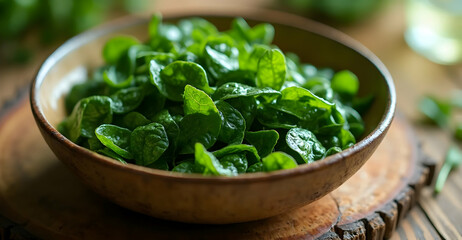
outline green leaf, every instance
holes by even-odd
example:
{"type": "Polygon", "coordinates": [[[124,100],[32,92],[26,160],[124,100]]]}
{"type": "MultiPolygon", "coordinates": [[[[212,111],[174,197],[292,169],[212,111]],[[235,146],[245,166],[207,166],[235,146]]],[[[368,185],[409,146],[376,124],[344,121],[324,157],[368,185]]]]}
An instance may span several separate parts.
{"type": "Polygon", "coordinates": [[[326,151],[323,157],[324,158],[325,158],[331,155],[338,153],[342,151],[342,149],[338,147],[332,147],[327,150],[326,151]]]}
{"type": "Polygon", "coordinates": [[[119,155],[110,149],[106,147],[104,148],[97,151],[97,152],[106,156],[114,159],[124,164],[127,164],[127,162],[119,155]]]}
{"type": "Polygon", "coordinates": [[[219,114],[219,112],[213,101],[205,92],[198,89],[190,85],[186,85],[184,92],[184,111],[185,115],[193,114],[197,113],[206,115],[215,114],[219,114]]]}
{"type": "Polygon", "coordinates": [[[164,152],[168,148],[169,144],[168,138],[164,128],[161,124],[157,123],[152,123],[147,125],[136,128],[132,133],[130,139],[130,151],[133,155],[136,161],[136,165],[146,166],[150,165],[159,159],[164,152]]]}
{"type": "Polygon", "coordinates": [[[203,56],[208,70],[216,79],[220,79],[229,72],[239,69],[239,63],[238,58],[239,52],[237,48],[233,47],[234,43],[233,39],[225,35],[226,36],[215,37],[209,38],[205,46],[203,56]]]}
{"type": "Polygon", "coordinates": [[[109,124],[101,124],[95,131],[96,136],[102,144],[116,153],[126,159],[133,159],[133,155],[128,151],[131,133],[132,132],[128,129],[109,124]]]}
{"type": "Polygon", "coordinates": [[[264,105],[260,105],[257,109],[257,113],[256,117],[259,122],[263,125],[270,128],[279,128],[290,129],[298,126],[299,120],[299,119],[292,115],[286,113],[264,105]]]}
{"type": "Polygon", "coordinates": [[[462,162],[462,153],[460,149],[460,148],[455,145],[452,145],[449,149],[446,155],[445,161],[437,177],[434,190],[436,194],[440,192],[441,192],[442,189],[451,170],[458,167],[462,162]]]}
{"type": "Polygon", "coordinates": [[[197,173],[195,165],[193,160],[188,160],[186,161],[185,161],[176,166],[172,169],[173,172],[188,173],[197,173]]]}
{"type": "Polygon", "coordinates": [[[159,30],[162,24],[162,15],[159,13],[155,14],[151,17],[151,18],[148,29],[149,35],[150,38],[153,39],[157,37],[158,37],[160,31],[159,30]]]}
{"type": "Polygon", "coordinates": [[[261,58],[258,63],[257,80],[257,87],[262,88],[269,87],[275,90],[280,90],[284,83],[286,76],[286,67],[285,58],[282,52],[276,49],[272,49],[267,51],[261,58]]]}
{"type": "Polygon", "coordinates": [[[350,97],[354,96],[357,94],[359,87],[359,81],[356,75],[350,71],[347,70],[343,70],[336,73],[333,77],[331,81],[331,86],[334,91],[342,95],[350,97]]]}
{"type": "Polygon", "coordinates": [[[277,131],[273,130],[263,130],[259,131],[251,132],[246,132],[245,135],[245,140],[255,147],[257,149],[258,153],[261,157],[265,157],[271,153],[276,145],[279,138],[279,135],[277,131]]]}
{"type": "Polygon", "coordinates": [[[267,172],[279,170],[284,169],[289,169],[294,168],[298,166],[295,160],[289,155],[285,153],[281,152],[274,152],[262,159],[263,165],[263,170],[267,172]]]}
{"type": "Polygon", "coordinates": [[[221,125],[221,120],[219,115],[190,114],[181,119],[179,123],[180,133],[181,133],[178,140],[179,154],[188,154],[194,152],[194,147],[195,143],[199,143],[203,144],[207,149],[213,146],[217,140],[220,131],[221,125]]]}
{"type": "Polygon", "coordinates": [[[139,44],[139,41],[135,38],[131,36],[119,36],[111,38],[109,41],[107,41],[103,48],[103,57],[107,64],[115,64],[118,62],[122,55],[126,53],[130,47],[134,45],[139,44]]]}
{"type": "Polygon", "coordinates": [[[62,125],[64,129],[66,129],[67,134],[65,134],[71,141],[76,142],[82,137],[90,138],[95,136],[95,129],[100,125],[106,123],[110,123],[112,119],[111,99],[109,97],[97,96],[93,96],[91,97],[85,98],[79,101],[74,108],[70,116],[66,119],[62,125]]]}
{"type": "Polygon", "coordinates": [[[249,166],[246,172],[249,173],[261,172],[265,171],[263,169],[263,164],[262,162],[258,162],[254,164],[250,166],[249,166]]]}
{"type": "Polygon", "coordinates": [[[232,154],[226,155],[223,157],[219,159],[220,163],[224,166],[230,168],[228,167],[232,166],[237,169],[237,171],[239,174],[244,173],[247,171],[248,166],[248,162],[245,153],[239,153],[235,154],[232,154]]]}
{"type": "Polygon", "coordinates": [[[245,153],[246,155],[247,160],[249,164],[253,164],[257,162],[260,162],[260,157],[255,147],[250,145],[242,144],[238,144],[240,145],[229,145],[213,152],[213,155],[219,159],[220,159],[227,155],[241,153],[245,153]]]}
{"type": "Polygon", "coordinates": [[[300,128],[291,128],[287,133],[286,138],[286,142],[289,147],[297,153],[298,153],[305,163],[309,163],[322,158],[326,151],[320,142],[319,142],[314,134],[308,130],[300,128]]]}
{"type": "Polygon", "coordinates": [[[147,125],[152,122],[145,117],[145,116],[140,113],[136,112],[132,112],[125,114],[122,118],[122,120],[117,124],[120,125],[122,127],[124,127],[130,130],[133,130],[138,127],[147,125]]]}
{"type": "Polygon", "coordinates": [[[91,79],[82,83],[73,86],[71,90],[68,94],[65,99],[66,113],[70,114],[77,103],[79,101],[84,98],[89,97],[95,95],[105,95],[108,91],[108,87],[103,83],[105,82],[101,81],[91,79]]]}
{"type": "Polygon", "coordinates": [[[421,99],[418,106],[421,113],[422,113],[429,119],[433,122],[437,124],[442,128],[444,128],[449,124],[449,120],[452,112],[452,108],[450,103],[445,101],[440,100],[434,97],[429,96],[425,96],[425,97],[421,99]]]}
{"type": "Polygon", "coordinates": [[[246,126],[244,117],[240,113],[239,111],[234,108],[229,104],[223,101],[217,101],[216,106],[220,112],[221,120],[221,129],[218,138],[219,141],[229,144],[241,144],[243,140],[246,126]]]}
{"type": "Polygon", "coordinates": [[[454,132],[454,136],[457,140],[462,141],[462,125],[460,122],[456,127],[455,131],[454,132]]]}
{"type": "Polygon", "coordinates": [[[253,122],[257,111],[257,105],[256,101],[254,97],[237,97],[239,98],[234,98],[226,100],[228,103],[241,113],[245,120],[246,125],[246,129],[249,129],[253,122]]]}
{"type": "Polygon", "coordinates": [[[130,88],[125,88],[118,91],[110,96],[112,100],[112,104],[111,106],[114,113],[122,114],[125,113],[132,111],[138,107],[140,105],[144,98],[144,94],[143,90],[139,87],[132,87],[130,88]]]}
{"type": "Polygon", "coordinates": [[[165,67],[160,73],[160,81],[155,83],[159,90],[164,96],[173,101],[183,101],[183,93],[186,85],[191,85],[195,87],[204,91],[209,94],[213,93],[213,89],[209,88],[208,82],[205,71],[201,66],[195,63],[191,62],[179,61],[175,61],[165,67]]]}
{"type": "Polygon", "coordinates": [[[268,87],[262,88],[257,88],[242,84],[233,82],[231,83],[227,83],[221,86],[217,89],[213,95],[213,98],[217,100],[225,100],[233,98],[241,97],[256,96],[264,95],[271,99],[273,99],[281,95],[281,93],[268,87]]]}
{"type": "Polygon", "coordinates": [[[308,90],[301,87],[294,86],[285,89],[281,91],[282,96],[277,100],[276,104],[271,105],[271,107],[290,114],[295,116],[300,119],[309,120],[317,119],[321,117],[325,117],[329,116],[334,105],[320,98],[313,94],[308,90]]]}
{"type": "Polygon", "coordinates": [[[232,23],[232,28],[237,34],[241,38],[249,43],[265,44],[269,44],[273,41],[275,29],[271,24],[265,23],[254,26],[256,27],[251,28],[243,18],[235,18],[232,23]]]}
{"type": "Polygon", "coordinates": [[[126,75],[118,71],[115,66],[110,66],[105,72],[104,70],[103,77],[104,81],[110,86],[116,88],[125,88],[131,85],[133,81],[133,75],[126,76],[126,75]]]}
{"type": "Polygon", "coordinates": [[[147,167],[155,169],[163,170],[167,171],[169,170],[169,166],[166,160],[164,159],[160,159],[158,160],[147,166],[147,167]]]}
{"type": "Polygon", "coordinates": [[[203,167],[203,174],[208,175],[236,176],[238,174],[237,169],[233,167],[231,168],[225,168],[215,156],[211,153],[207,151],[205,147],[201,144],[196,142],[195,146],[195,150],[194,154],[195,158],[195,164],[200,166],[203,167]]]}

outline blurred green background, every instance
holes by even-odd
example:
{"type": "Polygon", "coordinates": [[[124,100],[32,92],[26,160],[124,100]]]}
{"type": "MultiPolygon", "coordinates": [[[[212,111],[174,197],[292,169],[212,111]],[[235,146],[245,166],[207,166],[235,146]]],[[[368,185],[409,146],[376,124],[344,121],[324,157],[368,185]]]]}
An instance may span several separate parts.
{"type": "MultiPolygon", "coordinates": [[[[139,12],[155,12],[157,2],[174,6],[178,8],[186,8],[185,1],[137,0],[0,0],[0,64],[24,64],[32,59],[37,49],[50,47],[50,45],[62,42],[66,39],[76,34],[110,19],[124,15],[139,12]]],[[[351,24],[366,18],[376,11],[387,0],[265,0],[249,0],[245,2],[250,6],[255,5],[291,12],[335,25],[342,24],[351,24]]],[[[214,4],[228,4],[232,2],[225,0],[208,1],[214,4]]],[[[205,1],[189,0],[189,3],[203,4],[205,1]]]]}

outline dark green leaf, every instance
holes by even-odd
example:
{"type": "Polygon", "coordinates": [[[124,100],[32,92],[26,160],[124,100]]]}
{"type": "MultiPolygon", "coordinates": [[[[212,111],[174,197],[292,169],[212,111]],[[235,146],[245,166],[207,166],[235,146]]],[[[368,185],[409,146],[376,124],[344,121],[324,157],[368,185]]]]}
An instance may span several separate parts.
{"type": "Polygon", "coordinates": [[[172,169],[173,172],[190,173],[196,173],[194,161],[190,160],[186,161],[185,161],[176,166],[172,169]]]}
{"type": "Polygon", "coordinates": [[[214,156],[220,159],[227,155],[241,153],[245,153],[246,155],[247,160],[249,164],[250,165],[260,161],[260,157],[255,147],[250,145],[242,144],[238,144],[240,145],[229,145],[223,148],[213,152],[214,156]]]}
{"type": "Polygon", "coordinates": [[[271,153],[276,145],[279,138],[279,135],[277,131],[273,130],[260,130],[262,131],[250,132],[246,132],[245,135],[245,140],[247,141],[257,149],[258,153],[261,157],[265,157],[271,153]]]}
{"type": "Polygon", "coordinates": [[[286,142],[289,147],[300,155],[303,160],[307,163],[313,162],[315,160],[321,159],[324,155],[326,150],[318,140],[314,134],[308,130],[300,128],[293,128],[288,131],[286,138],[286,142]]]}
{"type": "Polygon", "coordinates": [[[221,120],[221,129],[219,134],[218,139],[222,142],[230,144],[241,144],[243,140],[246,126],[245,120],[238,110],[234,108],[229,104],[223,101],[217,101],[216,106],[220,112],[221,120]]]}
{"type": "Polygon", "coordinates": [[[204,91],[209,94],[213,93],[213,89],[209,88],[208,82],[205,71],[201,66],[195,63],[182,61],[175,61],[164,68],[160,73],[160,81],[155,83],[159,90],[164,96],[173,101],[183,101],[183,93],[186,85],[191,85],[195,87],[204,91]]]}
{"type": "Polygon", "coordinates": [[[238,174],[237,169],[233,166],[226,168],[222,165],[218,159],[211,153],[207,151],[205,147],[201,144],[196,142],[195,147],[195,153],[194,151],[195,159],[195,164],[203,167],[203,174],[210,175],[234,176],[238,174]]]}
{"type": "Polygon", "coordinates": [[[131,85],[133,81],[133,75],[128,76],[118,71],[115,66],[110,66],[105,72],[104,70],[103,77],[104,81],[110,86],[116,88],[123,88],[127,87],[131,85]]]}
{"type": "Polygon", "coordinates": [[[246,125],[246,129],[249,129],[253,122],[257,111],[257,105],[256,101],[254,97],[237,97],[239,98],[234,98],[226,100],[228,103],[241,113],[245,120],[246,125]]]}
{"type": "Polygon", "coordinates": [[[134,130],[135,128],[149,124],[151,121],[149,120],[143,115],[137,112],[131,112],[124,115],[118,125],[119,125],[126,128],[130,130],[134,130]]]}
{"type": "Polygon", "coordinates": [[[219,37],[209,38],[209,39],[205,46],[204,51],[204,57],[206,65],[208,70],[214,78],[220,79],[229,72],[237,70],[239,67],[239,63],[238,58],[239,52],[237,48],[233,47],[234,43],[233,39],[227,36],[221,36],[219,37]]]}
{"type": "Polygon", "coordinates": [[[149,165],[147,167],[155,169],[163,170],[168,171],[169,169],[169,168],[168,164],[166,160],[161,158],[149,165]]]}
{"type": "Polygon", "coordinates": [[[263,169],[263,164],[262,162],[258,162],[254,164],[250,166],[249,166],[246,172],[249,173],[261,172],[265,171],[263,169]]]}
{"type": "Polygon", "coordinates": [[[145,166],[150,165],[159,159],[160,157],[165,151],[168,148],[169,144],[168,138],[164,128],[161,124],[157,123],[152,123],[147,125],[136,128],[132,133],[130,139],[130,151],[133,155],[136,161],[137,165],[145,166]]]}
{"type": "Polygon", "coordinates": [[[126,113],[132,111],[138,107],[140,105],[144,98],[144,94],[143,90],[139,87],[133,87],[129,88],[125,88],[118,91],[110,96],[112,100],[112,104],[111,106],[114,113],[117,113],[121,114],[126,113]]]}
{"type": "Polygon", "coordinates": [[[119,127],[114,125],[108,124],[101,124],[95,131],[96,137],[100,140],[102,144],[116,153],[126,159],[133,159],[133,155],[128,150],[130,144],[129,144],[131,132],[129,129],[119,127]]]}
{"type": "Polygon", "coordinates": [[[124,164],[127,164],[127,162],[120,156],[116,153],[110,149],[106,147],[106,148],[101,149],[97,151],[97,152],[106,156],[114,159],[124,164]]]}
{"type": "Polygon", "coordinates": [[[226,83],[218,88],[213,95],[214,99],[219,100],[225,100],[233,98],[251,96],[257,96],[264,95],[269,97],[267,98],[275,98],[281,95],[281,93],[268,87],[262,88],[257,88],[242,84],[238,83],[226,83]]]}
{"type": "Polygon", "coordinates": [[[232,166],[236,168],[239,174],[244,173],[247,171],[248,166],[248,162],[246,158],[246,154],[244,153],[238,153],[236,154],[232,154],[226,155],[223,157],[219,159],[219,160],[223,166],[232,166]]]}
{"type": "Polygon", "coordinates": [[[90,138],[95,136],[95,129],[100,125],[106,123],[110,123],[112,119],[111,99],[109,97],[97,96],[93,96],[91,97],[85,98],[79,101],[74,108],[70,116],[66,119],[62,125],[66,131],[68,135],[67,136],[71,141],[76,142],[82,137],[90,138]]]}

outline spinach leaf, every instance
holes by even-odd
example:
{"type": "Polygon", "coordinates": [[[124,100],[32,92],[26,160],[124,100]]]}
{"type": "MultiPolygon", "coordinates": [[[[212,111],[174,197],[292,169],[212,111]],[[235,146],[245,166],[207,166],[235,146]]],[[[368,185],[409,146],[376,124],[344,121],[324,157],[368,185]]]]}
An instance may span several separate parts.
{"type": "Polygon", "coordinates": [[[459,147],[455,145],[452,145],[447,152],[445,159],[445,160],[437,177],[434,190],[437,195],[442,189],[451,170],[452,170],[458,167],[462,162],[462,153],[459,147]]]}
{"type": "Polygon", "coordinates": [[[139,87],[133,87],[129,88],[125,88],[118,91],[110,96],[112,100],[112,104],[111,106],[114,113],[122,114],[125,113],[132,111],[138,107],[144,99],[144,95],[143,90],[139,87]]]}
{"type": "Polygon", "coordinates": [[[101,124],[95,131],[96,137],[100,140],[102,144],[116,153],[126,159],[133,159],[133,155],[128,151],[131,131],[125,128],[122,128],[114,125],[108,124],[101,124]]]}
{"type": "Polygon", "coordinates": [[[173,172],[190,173],[197,173],[196,168],[196,167],[193,160],[187,160],[182,162],[178,165],[173,168],[172,170],[173,172]]]}
{"type": "Polygon", "coordinates": [[[249,164],[253,164],[257,162],[260,162],[260,157],[255,147],[250,145],[242,144],[238,144],[240,145],[229,145],[213,152],[213,155],[219,159],[223,158],[224,156],[234,154],[241,153],[245,153],[246,155],[247,160],[249,164]]]}
{"type": "Polygon", "coordinates": [[[294,86],[285,89],[281,91],[282,96],[278,98],[276,104],[270,106],[274,108],[297,117],[297,118],[307,120],[311,120],[320,118],[330,115],[333,105],[333,104],[326,101],[320,98],[313,94],[308,90],[301,87],[294,86]]]}
{"type": "Polygon", "coordinates": [[[236,18],[232,23],[232,28],[240,38],[248,42],[249,43],[270,44],[274,37],[274,28],[272,25],[265,23],[256,25],[255,27],[251,28],[243,18],[236,18]]]}
{"type": "Polygon", "coordinates": [[[168,138],[164,128],[161,124],[157,123],[152,123],[147,125],[138,127],[131,133],[130,140],[130,151],[133,155],[135,159],[137,165],[146,166],[150,165],[159,159],[164,152],[168,148],[169,144],[168,138]]]}
{"type": "Polygon", "coordinates": [[[227,36],[221,36],[219,37],[209,38],[205,46],[203,54],[207,68],[214,78],[218,79],[222,77],[231,71],[237,70],[239,68],[239,64],[238,57],[239,53],[238,49],[234,47],[234,43],[233,39],[227,36]]]}
{"type": "Polygon", "coordinates": [[[262,131],[250,132],[246,132],[245,135],[245,140],[255,147],[257,149],[258,153],[261,157],[265,157],[271,153],[276,145],[279,138],[279,135],[277,131],[273,130],[260,130],[262,131]]]}
{"type": "Polygon", "coordinates": [[[294,168],[298,166],[295,160],[289,155],[285,153],[281,152],[274,152],[262,159],[263,166],[263,170],[267,172],[284,169],[289,169],[294,168]]]}
{"type": "Polygon", "coordinates": [[[133,75],[127,75],[117,70],[118,69],[114,66],[110,66],[105,72],[104,70],[103,77],[104,81],[110,86],[116,88],[123,88],[127,87],[131,85],[133,81],[133,75]]]}
{"type": "Polygon", "coordinates": [[[184,91],[186,85],[191,85],[202,90],[203,90],[209,94],[213,93],[213,89],[209,88],[207,77],[204,69],[199,65],[195,63],[191,62],[179,61],[175,61],[165,67],[160,73],[160,81],[155,83],[159,90],[164,96],[173,101],[182,101],[183,99],[182,95],[184,91]]]}
{"type": "Polygon", "coordinates": [[[127,162],[120,156],[116,153],[110,149],[106,147],[105,148],[98,150],[97,151],[97,152],[106,156],[114,159],[124,164],[127,164],[127,162]]]}
{"type": "Polygon", "coordinates": [[[249,166],[246,172],[249,173],[261,172],[265,171],[263,169],[263,164],[262,162],[258,162],[254,164],[250,166],[249,166]]]}
{"type": "Polygon", "coordinates": [[[418,104],[419,109],[428,119],[437,124],[441,127],[444,128],[448,125],[450,116],[452,112],[452,108],[450,103],[445,101],[442,101],[434,97],[428,96],[426,96],[420,100],[419,105],[418,104]]]}
{"type": "Polygon", "coordinates": [[[244,173],[247,171],[248,166],[248,162],[246,158],[246,154],[244,153],[238,153],[236,154],[232,154],[226,155],[223,157],[219,159],[220,163],[224,166],[229,168],[232,166],[237,169],[237,171],[239,174],[244,173]]]}
{"type": "Polygon", "coordinates": [[[103,57],[107,64],[116,64],[124,53],[126,53],[130,47],[134,45],[139,44],[139,41],[135,38],[131,36],[119,36],[112,38],[107,42],[106,43],[103,48],[103,57]]]}
{"type": "Polygon", "coordinates": [[[319,142],[314,134],[308,130],[300,128],[291,128],[287,133],[286,138],[286,142],[289,147],[297,153],[298,153],[305,163],[309,163],[322,158],[326,151],[320,142],[319,142]]]}
{"type": "Polygon", "coordinates": [[[344,96],[346,96],[350,98],[357,94],[359,87],[359,83],[358,79],[356,75],[350,71],[346,70],[345,70],[335,73],[335,74],[332,78],[331,83],[332,89],[336,92],[344,96]]]}
{"type": "Polygon", "coordinates": [[[221,120],[221,129],[219,135],[217,139],[225,143],[232,144],[241,144],[243,140],[246,126],[244,117],[240,113],[239,111],[234,108],[229,104],[223,101],[217,101],[216,106],[220,112],[221,120]]]}
{"type": "Polygon", "coordinates": [[[110,123],[112,120],[112,115],[111,100],[109,97],[99,96],[94,96],[86,98],[79,101],[74,108],[71,114],[68,118],[64,120],[62,126],[68,134],[67,136],[70,140],[74,142],[78,142],[79,138],[83,137],[90,138],[95,136],[95,129],[100,125],[106,123],[110,123]]]}
{"type": "Polygon", "coordinates": [[[152,120],[163,125],[167,135],[169,142],[169,146],[163,156],[166,158],[168,158],[167,162],[171,163],[175,158],[175,154],[177,147],[178,138],[180,134],[180,130],[179,127],[175,121],[169,113],[168,110],[163,110],[155,116],[152,120]]]}
{"type": "Polygon", "coordinates": [[[299,119],[294,116],[281,111],[279,111],[271,107],[269,107],[265,105],[259,105],[257,109],[257,114],[256,116],[258,121],[263,125],[270,128],[279,128],[290,129],[298,126],[299,120],[299,119]]]}
{"type": "Polygon", "coordinates": [[[342,149],[338,147],[332,147],[327,150],[326,151],[323,157],[324,158],[334,154],[338,153],[342,151],[342,149]]]}
{"type": "Polygon", "coordinates": [[[286,76],[286,69],[285,58],[282,52],[276,49],[272,49],[265,52],[259,61],[258,66],[257,75],[257,79],[256,83],[259,88],[269,87],[275,90],[280,90],[285,80],[286,76]]]}
{"type": "Polygon", "coordinates": [[[218,88],[213,95],[213,98],[217,100],[225,100],[233,98],[241,97],[254,96],[264,95],[270,98],[274,98],[281,95],[281,93],[268,87],[264,88],[257,88],[238,83],[226,83],[218,88]]]}
{"type": "Polygon", "coordinates": [[[196,142],[195,147],[194,155],[195,157],[195,164],[201,166],[203,169],[203,174],[208,175],[213,175],[234,176],[238,174],[238,173],[237,169],[233,166],[229,166],[226,168],[222,165],[218,159],[211,153],[207,151],[205,147],[201,144],[196,142]]]}
{"type": "Polygon", "coordinates": [[[254,97],[237,97],[239,98],[235,98],[227,99],[226,102],[227,102],[237,110],[241,113],[245,120],[246,125],[246,129],[249,129],[253,122],[257,111],[257,105],[256,101],[254,97]]]}
{"type": "Polygon", "coordinates": [[[167,171],[169,170],[169,166],[166,160],[162,158],[161,158],[149,165],[147,165],[147,167],[155,169],[163,170],[167,171]]]}
{"type": "Polygon", "coordinates": [[[101,81],[94,79],[90,79],[92,80],[86,81],[84,82],[73,86],[71,90],[68,94],[65,99],[65,105],[67,114],[70,114],[77,103],[79,101],[84,98],[89,97],[95,95],[105,95],[107,94],[109,90],[107,86],[105,85],[103,81],[101,81]]]}
{"type": "Polygon", "coordinates": [[[134,130],[135,128],[149,124],[151,121],[149,120],[143,115],[137,112],[131,112],[124,115],[123,116],[121,120],[118,124],[119,125],[122,127],[124,127],[130,130],[134,130]]]}
{"type": "Polygon", "coordinates": [[[181,120],[179,125],[181,134],[178,141],[180,147],[179,152],[182,154],[193,153],[195,144],[198,142],[202,144],[207,148],[209,148],[213,146],[217,140],[219,135],[222,123],[220,114],[212,99],[204,92],[189,85],[186,85],[184,93],[184,109],[185,117],[181,120]]]}

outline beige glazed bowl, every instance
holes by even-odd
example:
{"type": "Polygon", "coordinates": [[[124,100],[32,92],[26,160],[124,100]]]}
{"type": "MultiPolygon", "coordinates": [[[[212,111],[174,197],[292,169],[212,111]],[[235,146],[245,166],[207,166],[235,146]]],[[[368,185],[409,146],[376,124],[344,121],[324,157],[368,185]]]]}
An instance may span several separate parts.
{"type": "Polygon", "coordinates": [[[360,80],[360,95],[374,94],[375,98],[372,108],[364,117],[366,124],[366,133],[361,141],[348,149],[322,160],[293,169],[264,173],[245,174],[235,177],[214,177],[191,174],[175,173],[147,168],[131,164],[125,165],[79,146],[68,140],[56,130],[56,126],[65,117],[64,96],[75,82],[82,81],[94,68],[103,64],[101,53],[103,44],[111,37],[122,34],[134,35],[141,40],[147,39],[148,19],[132,18],[117,21],[111,25],[85,33],[73,38],[60,47],[43,63],[33,83],[31,91],[31,106],[37,124],[45,140],[57,157],[94,191],[119,205],[135,211],[159,218],[183,222],[219,224],[242,222],[267,218],[306,205],[327,194],[338,187],[356,172],[368,159],[382,140],[391,123],[395,108],[395,89],[390,75],[382,63],[369,51],[343,34],[333,29],[299,17],[282,13],[259,10],[255,11],[223,13],[218,12],[178,14],[163,15],[166,21],[195,16],[201,16],[211,21],[221,30],[228,29],[233,18],[240,15],[252,24],[263,22],[273,23],[276,31],[275,42],[283,51],[297,53],[303,62],[311,63],[319,67],[330,67],[337,70],[348,69],[357,74],[360,80]]]}

